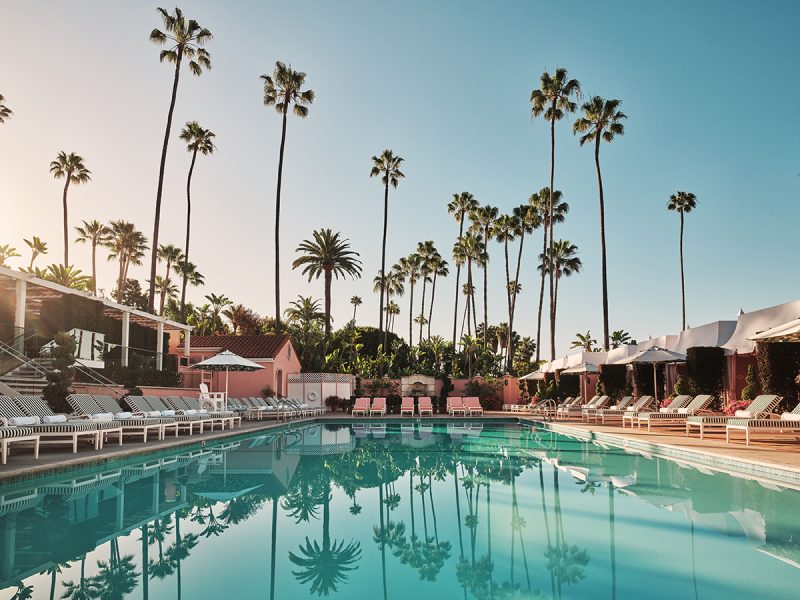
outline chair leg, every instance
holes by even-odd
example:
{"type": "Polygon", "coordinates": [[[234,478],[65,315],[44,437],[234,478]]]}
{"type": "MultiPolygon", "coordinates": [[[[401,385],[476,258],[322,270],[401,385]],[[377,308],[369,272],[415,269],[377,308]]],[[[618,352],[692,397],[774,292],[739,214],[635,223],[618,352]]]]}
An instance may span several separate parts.
{"type": "Polygon", "coordinates": [[[2,440],[1,444],[2,464],[6,464],[7,462],[8,448],[8,444],[7,440],[2,440]]]}
{"type": "Polygon", "coordinates": [[[37,461],[39,457],[40,443],[40,439],[37,437],[34,444],[34,457],[37,461]]]}
{"type": "Polygon", "coordinates": [[[77,433],[72,435],[72,442],[73,454],[77,453],[78,440],[78,436],[77,433]]]}

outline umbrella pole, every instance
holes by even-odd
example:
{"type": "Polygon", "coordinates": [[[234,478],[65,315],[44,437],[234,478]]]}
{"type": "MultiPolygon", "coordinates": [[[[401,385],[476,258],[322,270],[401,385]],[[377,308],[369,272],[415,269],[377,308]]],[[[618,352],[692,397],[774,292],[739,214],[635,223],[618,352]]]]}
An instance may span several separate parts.
{"type": "Polygon", "coordinates": [[[223,410],[226,411],[227,409],[228,387],[228,383],[229,369],[230,368],[226,367],[226,376],[225,395],[223,399],[223,410]]]}
{"type": "Polygon", "coordinates": [[[654,385],[654,390],[655,402],[657,408],[658,406],[658,397],[657,376],[657,364],[653,363],[654,385]]]}

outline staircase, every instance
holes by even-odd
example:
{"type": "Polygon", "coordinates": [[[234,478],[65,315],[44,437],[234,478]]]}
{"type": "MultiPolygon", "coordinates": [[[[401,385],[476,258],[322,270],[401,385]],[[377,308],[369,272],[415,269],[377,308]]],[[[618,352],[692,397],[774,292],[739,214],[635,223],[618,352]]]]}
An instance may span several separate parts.
{"type": "Polygon", "coordinates": [[[14,390],[17,394],[24,395],[41,395],[44,388],[48,383],[45,377],[45,373],[51,371],[53,362],[51,358],[36,358],[21,364],[5,374],[0,376],[0,382],[4,383],[14,390]]]}

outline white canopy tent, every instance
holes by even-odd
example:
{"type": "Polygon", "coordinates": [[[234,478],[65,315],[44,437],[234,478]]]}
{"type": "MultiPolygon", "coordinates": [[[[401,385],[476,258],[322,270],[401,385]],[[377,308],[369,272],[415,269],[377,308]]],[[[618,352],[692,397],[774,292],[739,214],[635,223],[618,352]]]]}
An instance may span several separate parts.
{"type": "Polygon", "coordinates": [[[686,359],[686,355],[668,350],[660,347],[652,347],[652,348],[638,352],[636,354],[620,360],[618,364],[653,364],[654,393],[656,404],[658,401],[657,365],[662,364],[678,362],[684,362],[686,359]]]}
{"type": "Polygon", "coordinates": [[[749,339],[753,341],[788,342],[800,342],[800,319],[796,319],[768,329],[752,336],[749,339]]]}
{"type": "Polygon", "coordinates": [[[737,320],[736,328],[730,339],[723,345],[726,355],[739,354],[748,354],[755,351],[755,343],[754,336],[765,333],[770,329],[787,324],[800,316],[800,299],[791,302],[747,313],[741,312],[737,320]]]}

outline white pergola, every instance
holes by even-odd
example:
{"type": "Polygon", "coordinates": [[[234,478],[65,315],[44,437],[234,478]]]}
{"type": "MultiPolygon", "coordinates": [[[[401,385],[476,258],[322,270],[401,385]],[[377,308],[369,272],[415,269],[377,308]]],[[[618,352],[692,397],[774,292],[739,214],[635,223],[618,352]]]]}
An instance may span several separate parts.
{"type": "Polygon", "coordinates": [[[147,327],[156,329],[157,333],[156,351],[158,371],[163,368],[163,334],[168,331],[184,332],[184,354],[188,358],[190,350],[190,338],[193,327],[161,317],[94,295],[89,292],[72,289],[50,281],[39,278],[32,274],[13,270],[5,267],[0,267],[0,292],[12,292],[14,296],[14,327],[24,332],[25,327],[26,312],[39,312],[43,300],[68,296],[78,296],[102,303],[104,315],[121,320],[121,365],[128,366],[130,326],[131,322],[147,327]]]}

